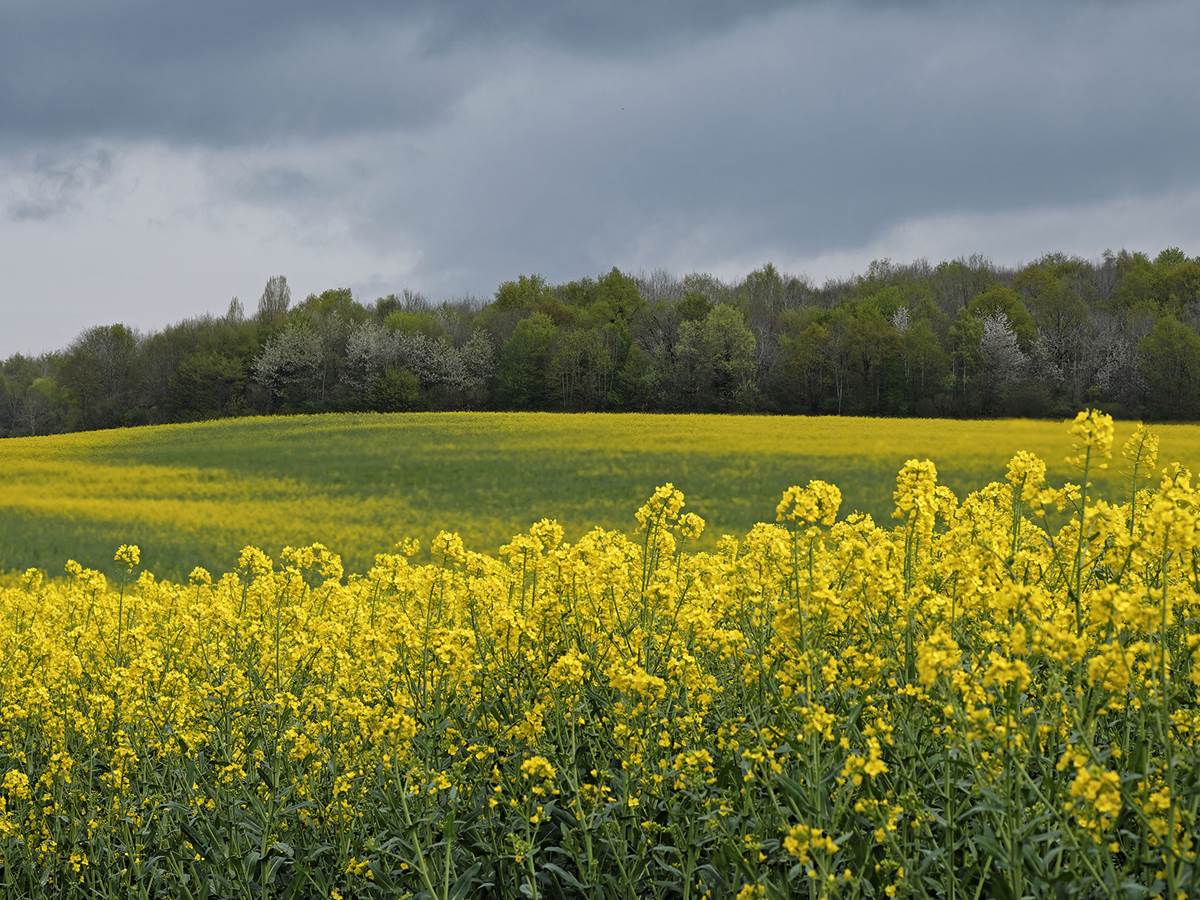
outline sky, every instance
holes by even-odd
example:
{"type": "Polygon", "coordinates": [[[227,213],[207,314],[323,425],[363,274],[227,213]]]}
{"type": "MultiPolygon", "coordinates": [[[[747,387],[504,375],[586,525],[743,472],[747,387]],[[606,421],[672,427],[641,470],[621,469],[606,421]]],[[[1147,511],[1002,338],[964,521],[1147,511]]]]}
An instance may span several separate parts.
{"type": "Polygon", "coordinates": [[[200,4],[155,0],[0,0],[0,356],[62,347],[89,325],[120,321],[144,330],[204,312],[222,313],[235,294],[252,310],[268,276],[285,274],[296,298],[331,287],[350,287],[362,301],[410,288],[433,298],[490,297],[500,281],[534,271],[557,281],[608,271],[705,271],[733,280],[768,261],[817,283],[861,271],[874,258],[937,260],[980,253],[1001,264],[1019,264],[1054,250],[1096,259],[1106,248],[1200,252],[1200,4],[1192,0],[1082,0],[773,2],[769,0],[614,0],[587,2],[425,0],[210,0],[200,4]]]}

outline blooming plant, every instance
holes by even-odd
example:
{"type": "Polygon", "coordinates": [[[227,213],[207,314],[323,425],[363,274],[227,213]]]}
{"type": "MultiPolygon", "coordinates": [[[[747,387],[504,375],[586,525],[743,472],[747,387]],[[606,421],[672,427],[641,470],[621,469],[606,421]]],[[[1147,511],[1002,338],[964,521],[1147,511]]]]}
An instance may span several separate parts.
{"type": "Polygon", "coordinates": [[[932,461],[909,460],[896,479],[894,526],[841,510],[841,492],[823,480],[785,490],[774,522],[696,550],[704,524],[673,485],[662,486],[637,512],[634,536],[596,529],[571,542],[557,523],[543,519],[492,556],[471,551],[456,533],[437,533],[426,558],[407,540],[364,573],[347,575],[337,554],[319,543],[272,555],[250,546],[225,575],[197,568],[178,585],[141,570],[138,547],[121,546],[119,583],[72,561],[62,579],[31,570],[0,589],[0,882],[8,896],[619,897],[989,897],[1200,896],[1197,835],[1200,660],[1200,488],[1177,466],[1155,474],[1157,442],[1141,428],[1124,451],[1131,496],[1119,505],[1091,496],[1088,473],[1112,457],[1112,420],[1090,411],[1072,425],[1080,485],[1049,486],[1044,461],[1021,452],[998,481],[960,500],[940,484],[932,461]]]}

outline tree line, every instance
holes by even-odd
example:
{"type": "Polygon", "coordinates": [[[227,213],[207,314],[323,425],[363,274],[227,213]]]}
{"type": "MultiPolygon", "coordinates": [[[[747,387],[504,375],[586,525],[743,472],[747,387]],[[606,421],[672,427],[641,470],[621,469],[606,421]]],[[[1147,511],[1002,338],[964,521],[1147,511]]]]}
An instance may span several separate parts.
{"type": "Polygon", "coordinates": [[[1019,268],[998,267],[980,256],[932,264],[874,261],[863,274],[817,286],[767,265],[732,283],[704,274],[628,274],[614,269],[599,277],[554,284],[535,274],[502,283],[490,301],[463,299],[434,302],[410,291],[363,303],[342,287],[294,303],[285,277],[271,277],[251,313],[235,297],[224,316],[203,315],[145,334],[119,323],[88,328],[68,348],[39,356],[15,355],[0,363],[0,435],[23,435],[257,414],[361,410],[391,411],[456,409],[700,411],[967,417],[1011,416],[1062,417],[1088,405],[1122,416],[1161,419],[1200,419],[1200,260],[1172,247],[1153,256],[1138,252],[1105,253],[1097,262],[1053,253],[1019,268]]]}

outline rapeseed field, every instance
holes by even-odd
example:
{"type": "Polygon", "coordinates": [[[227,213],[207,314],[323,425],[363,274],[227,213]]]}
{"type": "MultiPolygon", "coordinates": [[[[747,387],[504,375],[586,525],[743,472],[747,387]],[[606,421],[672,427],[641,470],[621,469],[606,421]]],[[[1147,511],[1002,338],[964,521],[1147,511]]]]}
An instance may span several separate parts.
{"type": "MultiPolygon", "coordinates": [[[[568,535],[561,523],[542,517],[492,553],[475,552],[454,529],[438,531],[426,547],[400,532],[356,575],[325,544],[295,544],[274,555],[247,545],[221,574],[198,566],[177,581],[155,578],[132,542],[107,551],[113,574],[68,561],[65,572],[31,569],[0,590],[0,882],[10,896],[545,897],[1196,897],[1200,659],[1200,487],[1184,467],[1158,464],[1158,435],[1081,412],[1051,464],[1029,449],[1013,453],[995,481],[960,495],[929,458],[902,459],[884,485],[888,509],[877,516],[854,511],[833,479],[804,478],[775,492],[767,522],[720,536],[673,483],[656,487],[617,524],[568,535]]],[[[93,465],[109,460],[104,479],[131,473],[109,496],[176,509],[188,534],[199,535],[242,502],[199,466],[178,493],[195,489],[202,513],[172,506],[164,470],[205,447],[142,446],[117,465],[123,438],[90,435],[93,465]]],[[[735,456],[759,422],[735,419],[721,446],[735,456]]],[[[295,506],[298,527],[317,529],[322,514],[295,506]]],[[[295,499],[280,480],[278,528],[295,499]]],[[[46,476],[49,454],[30,463],[26,482],[46,476]]],[[[530,462],[527,479],[549,478],[555,464],[530,462]]],[[[198,437],[237,440],[234,425],[198,437]]],[[[747,453],[744,464],[758,480],[764,463],[747,453]]],[[[102,521],[108,506],[75,509],[102,521]]],[[[786,457],[789,435],[768,446],[786,457]]]]}
{"type": "MultiPolygon", "coordinates": [[[[222,570],[247,543],[271,552],[321,539],[358,572],[370,567],[374,552],[407,535],[427,539],[441,529],[457,531],[471,547],[492,552],[534,519],[553,517],[573,540],[595,525],[628,532],[630,512],[658,485],[670,480],[688,493],[689,506],[709,522],[699,546],[711,550],[723,533],[743,533],[770,512],[784,487],[817,478],[837,483],[844,494],[843,510],[868,512],[880,521],[891,514],[890,482],[905,459],[935,458],[941,481],[962,495],[999,477],[1011,455],[1025,448],[1047,460],[1053,480],[1073,477],[1063,460],[1070,446],[1064,426],[1053,422],[679,415],[462,414],[336,415],[251,419],[0,441],[0,571],[36,566],[57,571],[68,556],[113,576],[112,547],[127,541],[140,545],[145,565],[163,577],[184,578],[194,564],[222,570]]],[[[1200,469],[1200,426],[1159,428],[1165,456],[1200,469]]],[[[1119,498],[1128,490],[1117,471],[1095,474],[1097,492],[1119,498]]],[[[1133,426],[1118,424],[1117,439],[1123,441],[1133,426]]]]}

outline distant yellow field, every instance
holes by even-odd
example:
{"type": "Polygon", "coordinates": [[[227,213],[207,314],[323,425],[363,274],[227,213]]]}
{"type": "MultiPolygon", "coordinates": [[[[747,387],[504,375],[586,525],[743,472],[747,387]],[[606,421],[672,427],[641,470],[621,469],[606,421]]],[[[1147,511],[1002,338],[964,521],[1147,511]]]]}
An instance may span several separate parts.
{"type": "MultiPolygon", "coordinates": [[[[846,495],[844,509],[861,509],[881,518],[890,514],[893,475],[906,458],[927,457],[936,461],[942,481],[961,492],[996,478],[1017,449],[1030,449],[1048,460],[1052,477],[1068,478],[1066,429],[1058,422],[622,414],[456,413],[452,414],[336,415],[249,419],[0,441],[0,570],[36,565],[58,572],[67,557],[102,566],[116,545],[129,540],[141,544],[149,566],[162,574],[184,574],[195,563],[225,568],[245,543],[269,549],[320,539],[344,554],[349,568],[364,568],[375,552],[406,536],[428,540],[439,528],[457,529],[472,546],[494,549],[538,517],[556,516],[572,536],[595,524],[628,530],[630,512],[657,484],[673,481],[688,493],[690,507],[709,520],[706,543],[770,517],[783,488],[818,477],[839,483],[846,495]]],[[[1200,425],[1161,426],[1162,458],[1200,468],[1200,425]]],[[[1122,478],[1119,462],[1097,480],[1109,490],[1122,478]]],[[[1132,426],[1118,425],[1118,443],[1132,426]]]]}

